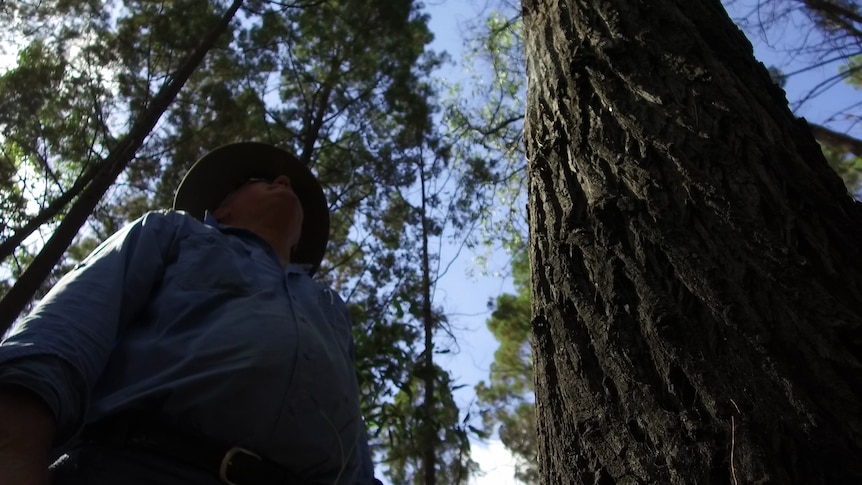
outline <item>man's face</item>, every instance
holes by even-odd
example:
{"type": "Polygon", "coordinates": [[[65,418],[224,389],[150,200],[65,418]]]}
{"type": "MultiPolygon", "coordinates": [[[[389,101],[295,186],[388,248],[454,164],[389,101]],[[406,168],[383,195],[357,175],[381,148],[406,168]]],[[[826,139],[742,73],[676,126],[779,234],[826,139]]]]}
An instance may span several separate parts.
{"type": "Polygon", "coordinates": [[[225,201],[213,214],[215,218],[221,222],[232,226],[252,229],[257,228],[263,228],[288,234],[291,249],[298,243],[301,233],[303,214],[301,203],[291,186],[290,179],[286,176],[281,176],[269,182],[259,179],[251,179],[236,190],[225,201]]]}

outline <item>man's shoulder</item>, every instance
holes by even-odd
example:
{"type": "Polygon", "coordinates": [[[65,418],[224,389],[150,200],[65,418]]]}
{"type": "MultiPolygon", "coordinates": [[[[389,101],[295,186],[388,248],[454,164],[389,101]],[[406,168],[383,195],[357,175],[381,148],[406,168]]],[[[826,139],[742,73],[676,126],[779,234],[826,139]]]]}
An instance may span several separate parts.
{"type": "Polygon", "coordinates": [[[163,229],[170,229],[179,234],[203,233],[212,229],[202,222],[185,212],[170,209],[150,211],[144,214],[131,224],[133,225],[139,225],[144,228],[150,228],[158,230],[163,229]]]}
{"type": "Polygon", "coordinates": [[[164,209],[162,210],[152,210],[147,212],[140,216],[139,220],[144,221],[163,221],[173,223],[184,223],[187,221],[198,221],[185,212],[171,209],[164,209]]]}

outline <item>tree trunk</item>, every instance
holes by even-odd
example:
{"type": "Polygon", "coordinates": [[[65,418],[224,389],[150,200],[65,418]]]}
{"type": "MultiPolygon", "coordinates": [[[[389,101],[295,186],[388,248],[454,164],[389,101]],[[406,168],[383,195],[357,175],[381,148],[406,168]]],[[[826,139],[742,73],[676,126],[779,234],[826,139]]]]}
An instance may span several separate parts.
{"type": "Polygon", "coordinates": [[[128,133],[110,152],[105,161],[100,163],[103,167],[90,184],[84,189],[50,239],[0,302],[0,335],[4,334],[33,297],[38,288],[60,259],[103,196],[130,162],[163,113],[173,101],[181,88],[199,65],[208,51],[214,47],[218,39],[226,30],[244,0],[235,0],[213,28],[159,91],[148,106],[135,122],[128,133]]]}
{"type": "Polygon", "coordinates": [[[438,423],[435,410],[437,406],[435,384],[438,377],[436,373],[433,356],[435,351],[433,337],[435,329],[435,318],[432,310],[429,244],[430,234],[430,222],[428,218],[428,203],[429,195],[426,191],[426,174],[424,164],[424,160],[420,160],[419,167],[421,198],[422,264],[422,315],[424,334],[423,375],[424,392],[423,405],[423,420],[420,424],[423,444],[422,457],[423,485],[436,485],[438,442],[438,423]]]}
{"type": "Polygon", "coordinates": [[[813,135],[818,142],[824,143],[832,146],[844,152],[852,154],[857,157],[862,157],[862,140],[851,137],[845,134],[836,132],[820,125],[810,123],[809,126],[813,135]]]}
{"type": "Polygon", "coordinates": [[[544,483],[815,484],[862,483],[862,257],[862,208],[848,197],[840,179],[826,163],[805,122],[794,118],[780,89],[754,59],[751,47],[716,0],[657,0],[643,1],[523,0],[529,92],[526,131],[529,172],[533,330],[540,465],[544,483]]]}
{"type": "Polygon", "coordinates": [[[84,188],[98,175],[99,171],[105,169],[104,163],[93,164],[79,177],[75,181],[72,186],[42,209],[39,213],[28,220],[26,224],[18,228],[6,239],[0,242],[0,262],[12,256],[16,248],[38,229],[61,213],[64,208],[76,197],[81,194],[84,188]]]}

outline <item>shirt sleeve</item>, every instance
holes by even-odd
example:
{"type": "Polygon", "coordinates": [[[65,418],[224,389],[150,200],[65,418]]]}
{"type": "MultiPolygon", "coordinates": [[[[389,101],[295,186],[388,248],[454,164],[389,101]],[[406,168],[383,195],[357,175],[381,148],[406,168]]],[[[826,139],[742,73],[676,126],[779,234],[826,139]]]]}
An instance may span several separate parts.
{"type": "Polygon", "coordinates": [[[63,277],[41,301],[33,311],[18,324],[13,332],[0,346],[0,386],[13,385],[24,387],[40,396],[53,411],[57,424],[56,444],[61,444],[73,436],[82,424],[90,392],[98,379],[124,326],[134,319],[145,306],[153,289],[159,282],[175,238],[178,218],[187,217],[178,213],[149,213],[109,238],[74,269],[63,277]]]}
{"type": "Polygon", "coordinates": [[[36,355],[13,360],[0,366],[0,389],[19,387],[24,388],[38,395],[48,406],[53,412],[58,423],[73,422],[76,417],[82,415],[86,404],[68,394],[68,389],[79,389],[83,387],[79,374],[66,361],[50,355],[36,355]],[[57,382],[69,383],[69,386],[55,386],[57,382]]]}

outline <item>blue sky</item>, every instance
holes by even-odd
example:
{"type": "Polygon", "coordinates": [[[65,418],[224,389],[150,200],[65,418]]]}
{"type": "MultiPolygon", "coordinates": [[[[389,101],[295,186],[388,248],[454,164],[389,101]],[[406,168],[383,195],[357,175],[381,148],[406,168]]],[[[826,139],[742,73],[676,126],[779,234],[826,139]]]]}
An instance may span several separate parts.
{"type": "MultiPolygon", "coordinates": [[[[457,332],[458,342],[461,352],[453,355],[450,368],[461,383],[474,384],[487,377],[490,364],[497,346],[496,341],[487,329],[485,323],[490,314],[487,305],[488,301],[505,291],[513,291],[510,280],[495,274],[508,271],[506,267],[507,256],[499,252],[494,254],[487,266],[487,274],[476,268],[476,255],[465,249],[458,254],[458,247],[445,245],[441,249],[441,266],[445,267],[454,257],[454,264],[442,275],[435,293],[436,304],[440,305],[450,317],[450,321],[457,332]]],[[[458,0],[437,0],[426,3],[426,9],[431,15],[430,27],[436,36],[431,48],[436,51],[447,51],[454,62],[444,67],[439,74],[451,81],[466,80],[463,70],[458,64],[463,51],[463,25],[476,17],[476,10],[470,1],[458,0]]]]}
{"type": "MultiPolygon", "coordinates": [[[[485,322],[490,315],[487,303],[502,293],[514,291],[508,273],[508,256],[501,251],[495,251],[490,257],[484,270],[477,267],[476,257],[482,254],[463,250],[458,256],[454,263],[442,277],[436,291],[436,304],[444,308],[457,332],[458,342],[461,351],[453,356],[450,368],[462,384],[474,384],[483,379],[487,379],[490,364],[498,343],[487,329],[485,322]]],[[[464,69],[460,64],[463,50],[466,23],[476,20],[486,2],[463,0],[433,0],[426,3],[426,10],[431,14],[430,27],[436,36],[431,48],[436,51],[447,51],[453,62],[437,73],[449,82],[468,81],[464,69]]],[[[441,257],[444,266],[452,258],[456,256],[457,248],[452,246],[443,246],[441,257]]],[[[465,393],[472,399],[472,388],[465,393]]]]}

